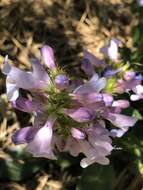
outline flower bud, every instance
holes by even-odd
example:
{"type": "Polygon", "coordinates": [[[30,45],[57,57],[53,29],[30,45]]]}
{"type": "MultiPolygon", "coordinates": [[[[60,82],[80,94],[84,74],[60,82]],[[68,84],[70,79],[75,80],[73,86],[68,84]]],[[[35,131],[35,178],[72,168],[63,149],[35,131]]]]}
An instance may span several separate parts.
{"type": "Polygon", "coordinates": [[[57,89],[62,90],[66,89],[69,85],[69,80],[67,76],[62,74],[58,75],[57,75],[55,79],[55,84],[57,89]]]}

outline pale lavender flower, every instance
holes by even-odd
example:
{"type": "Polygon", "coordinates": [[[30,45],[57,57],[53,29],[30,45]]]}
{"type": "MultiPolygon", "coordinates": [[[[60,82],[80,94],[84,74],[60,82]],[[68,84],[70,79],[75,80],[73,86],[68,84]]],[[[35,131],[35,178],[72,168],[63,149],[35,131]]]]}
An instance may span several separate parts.
{"type": "Polygon", "coordinates": [[[54,159],[56,158],[53,152],[52,146],[52,142],[53,130],[52,128],[55,120],[54,118],[49,118],[43,127],[40,128],[36,134],[33,139],[29,144],[28,142],[27,150],[31,153],[36,157],[45,157],[50,159],[54,159]]]}
{"type": "MultiPolygon", "coordinates": [[[[76,156],[83,152],[85,156],[80,163],[83,168],[95,162],[105,165],[110,163],[107,157],[110,154],[113,148],[110,136],[120,137],[131,127],[135,124],[136,120],[135,118],[122,114],[122,109],[129,107],[129,101],[120,99],[114,101],[114,93],[122,93],[132,89],[136,95],[142,95],[143,92],[141,84],[141,80],[137,79],[132,73],[126,73],[123,78],[119,79],[117,78],[117,83],[114,89],[114,92],[108,93],[106,90],[109,78],[106,76],[99,75],[93,70],[94,66],[101,69],[101,68],[105,69],[106,65],[105,62],[97,58],[89,52],[85,50],[84,53],[84,61],[87,61],[85,66],[83,62],[82,68],[90,79],[88,80],[77,78],[73,81],[68,78],[64,71],[60,70],[56,67],[54,56],[52,48],[46,45],[41,50],[41,55],[44,62],[43,66],[38,60],[31,60],[32,66],[32,71],[29,72],[23,71],[8,63],[8,58],[6,57],[4,62],[3,73],[7,75],[6,81],[7,95],[14,108],[26,112],[34,114],[35,118],[33,126],[24,127],[15,132],[12,139],[15,144],[27,144],[27,150],[37,157],[45,157],[51,159],[56,159],[55,151],[68,151],[71,155],[76,156]],[[110,131],[106,128],[105,122],[106,120],[110,121],[117,128],[110,131]],[[30,98],[26,98],[21,96],[19,89],[22,89],[30,92],[30,98]],[[77,81],[81,81],[78,84],[77,81]]],[[[118,47],[118,43],[114,38],[108,48],[108,53],[112,60],[117,60],[118,47]],[[115,47],[114,51],[112,52],[113,47],[115,47]]],[[[122,69],[118,69],[112,73],[111,77],[115,77],[122,69]]]]}
{"type": "Polygon", "coordinates": [[[101,52],[106,56],[107,56],[113,61],[118,61],[119,57],[119,52],[118,47],[119,47],[121,43],[118,39],[112,38],[110,42],[109,46],[104,46],[106,47],[101,48],[101,52]]]}
{"type": "Polygon", "coordinates": [[[124,108],[128,108],[130,104],[129,101],[125,100],[117,100],[113,102],[112,107],[117,107],[124,108]]]}
{"type": "Polygon", "coordinates": [[[101,91],[106,85],[106,79],[104,77],[100,78],[99,77],[96,73],[95,73],[89,81],[82,85],[78,87],[74,90],[74,94],[85,94],[94,92],[98,92],[97,93],[101,91]]]}
{"type": "Polygon", "coordinates": [[[101,164],[104,165],[109,164],[109,162],[108,158],[106,158],[111,152],[113,148],[111,144],[112,142],[111,138],[108,136],[110,135],[109,131],[99,124],[94,124],[96,125],[92,126],[86,131],[85,132],[87,136],[87,140],[77,140],[71,137],[69,137],[63,149],[63,151],[69,151],[72,156],[76,156],[80,153],[83,153],[86,157],[81,160],[80,165],[84,168],[91,164],[96,162],[101,164]]]}
{"type": "Polygon", "coordinates": [[[43,58],[44,62],[45,65],[50,69],[55,69],[56,67],[54,59],[54,55],[53,50],[50,46],[46,45],[44,45],[41,50],[41,54],[43,58]]]}
{"type": "Polygon", "coordinates": [[[142,7],[143,5],[143,0],[137,0],[137,4],[142,7]]]}
{"type": "Polygon", "coordinates": [[[140,84],[139,84],[133,88],[133,92],[136,94],[132,94],[130,97],[130,98],[132,101],[136,101],[142,99],[143,99],[143,86],[140,84]]]}
{"type": "Polygon", "coordinates": [[[33,90],[42,89],[48,85],[50,81],[49,82],[49,77],[47,73],[43,68],[41,64],[37,61],[33,62],[32,66],[33,68],[33,72],[26,72],[19,69],[14,66],[10,65],[8,62],[8,58],[6,57],[4,62],[3,73],[7,75],[6,82],[7,95],[9,100],[12,101],[16,100],[18,98],[19,94],[19,88],[25,89],[28,90],[33,90]]]}
{"type": "Polygon", "coordinates": [[[81,108],[73,109],[66,109],[65,108],[64,113],[76,121],[80,123],[92,121],[94,119],[95,115],[93,110],[85,107],[79,107],[81,108]]]}
{"type": "Polygon", "coordinates": [[[122,79],[118,79],[115,87],[114,91],[121,94],[125,92],[128,92],[132,90],[138,85],[142,82],[141,81],[136,79],[137,78],[135,78],[131,80],[127,80],[127,81],[122,79]]]}

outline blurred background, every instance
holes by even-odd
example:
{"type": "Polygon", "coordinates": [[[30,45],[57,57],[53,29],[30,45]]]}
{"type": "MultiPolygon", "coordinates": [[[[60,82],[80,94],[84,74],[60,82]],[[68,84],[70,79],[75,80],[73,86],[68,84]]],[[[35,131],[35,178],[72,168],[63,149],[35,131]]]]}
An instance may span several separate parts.
{"type": "MultiPolygon", "coordinates": [[[[124,44],[121,52],[123,60],[131,62],[137,72],[143,72],[143,8],[138,4],[136,0],[0,0],[0,66],[2,69],[2,63],[5,55],[8,54],[10,59],[14,65],[26,70],[30,69],[29,57],[39,57],[39,48],[46,43],[53,47],[55,52],[55,56],[58,63],[63,66],[67,65],[67,71],[74,71],[74,65],[80,64],[83,48],[87,49],[91,52],[100,57],[99,49],[112,37],[118,38],[124,44]]],[[[57,160],[53,161],[42,158],[34,158],[24,151],[24,146],[14,146],[11,141],[11,136],[16,129],[26,126],[32,122],[32,116],[22,112],[13,109],[7,100],[5,92],[5,76],[0,72],[0,190],[107,190],[143,190],[143,125],[142,121],[143,105],[142,101],[132,104],[132,109],[128,111],[133,113],[139,120],[135,127],[128,132],[124,137],[113,142],[115,147],[110,157],[111,163],[109,166],[102,166],[95,164],[83,170],[79,164],[80,160],[80,156],[76,158],[70,156],[68,153],[60,154],[57,160]]]]}

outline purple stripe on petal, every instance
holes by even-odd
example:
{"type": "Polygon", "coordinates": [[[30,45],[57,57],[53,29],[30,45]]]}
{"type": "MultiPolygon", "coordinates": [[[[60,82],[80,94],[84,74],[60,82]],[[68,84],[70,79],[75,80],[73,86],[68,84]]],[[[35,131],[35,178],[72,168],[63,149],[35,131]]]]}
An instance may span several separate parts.
{"type": "Polygon", "coordinates": [[[28,143],[32,141],[36,134],[39,129],[40,128],[29,127],[26,127],[22,128],[15,132],[13,136],[12,135],[12,140],[14,144],[21,144],[28,143]]]}
{"type": "Polygon", "coordinates": [[[28,113],[40,110],[40,105],[37,103],[31,100],[25,99],[27,98],[20,97],[15,101],[13,101],[11,102],[13,107],[24,112],[30,112],[28,113]]]}

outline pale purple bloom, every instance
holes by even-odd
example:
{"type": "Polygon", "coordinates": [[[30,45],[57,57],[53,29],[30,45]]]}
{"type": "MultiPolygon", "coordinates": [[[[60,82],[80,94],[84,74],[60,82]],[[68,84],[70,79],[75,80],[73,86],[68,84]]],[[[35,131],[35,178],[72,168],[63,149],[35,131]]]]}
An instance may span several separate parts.
{"type": "Polygon", "coordinates": [[[128,92],[132,90],[139,84],[140,84],[141,81],[136,79],[131,79],[133,80],[126,81],[122,79],[121,79],[117,80],[117,81],[114,91],[121,94],[125,92],[128,92]]]}
{"type": "Polygon", "coordinates": [[[130,104],[129,101],[125,100],[117,100],[113,102],[112,107],[117,107],[124,108],[128,108],[130,104]]]}
{"type": "Polygon", "coordinates": [[[124,130],[125,128],[125,130],[129,128],[130,127],[134,126],[137,120],[137,119],[130,116],[128,116],[121,114],[112,113],[108,113],[106,116],[107,121],[108,120],[114,125],[124,130]]]}
{"type": "Polygon", "coordinates": [[[53,50],[50,46],[46,45],[44,45],[41,49],[41,54],[43,58],[44,62],[45,65],[50,69],[55,69],[56,67],[54,59],[54,55],[53,50]]]}
{"type": "Polygon", "coordinates": [[[135,94],[132,94],[130,97],[130,98],[132,101],[136,101],[142,99],[143,99],[143,86],[140,84],[139,84],[132,89],[135,94]]]}
{"type": "Polygon", "coordinates": [[[93,120],[95,116],[94,111],[91,109],[84,107],[79,107],[81,108],[73,109],[65,109],[64,112],[66,114],[74,120],[80,123],[84,122],[88,122],[93,120]]]}
{"type": "Polygon", "coordinates": [[[29,144],[28,142],[27,150],[31,153],[36,157],[45,157],[50,159],[54,159],[56,158],[53,152],[52,148],[52,144],[53,126],[55,119],[50,119],[52,118],[48,119],[45,125],[39,129],[32,141],[29,144]]]}
{"type": "Polygon", "coordinates": [[[76,156],[80,153],[83,153],[86,157],[81,160],[80,165],[84,168],[91,164],[96,162],[101,164],[104,165],[109,164],[109,162],[108,158],[106,158],[111,152],[113,148],[111,144],[112,142],[111,138],[109,136],[110,134],[107,129],[98,124],[89,128],[86,132],[87,136],[87,140],[77,140],[71,137],[68,138],[64,148],[64,151],[69,151],[71,155],[76,156]]]}
{"type": "Polygon", "coordinates": [[[8,99],[11,101],[13,101],[17,99],[19,95],[19,88],[25,89],[28,90],[34,90],[39,89],[39,90],[45,87],[49,84],[49,77],[47,73],[43,68],[41,64],[37,61],[33,62],[32,67],[33,65],[33,72],[26,72],[19,69],[14,66],[10,65],[8,62],[8,58],[6,57],[4,62],[3,73],[7,75],[6,81],[6,85],[7,89],[8,99]]]}
{"type": "Polygon", "coordinates": [[[119,58],[119,52],[118,47],[119,47],[121,43],[118,39],[112,38],[110,42],[109,46],[108,46],[101,48],[101,52],[105,55],[109,57],[112,61],[117,61],[119,58]]]}
{"type": "Polygon", "coordinates": [[[138,5],[142,7],[143,5],[143,0],[137,0],[138,5]]]}
{"type": "Polygon", "coordinates": [[[19,144],[28,143],[27,148],[27,150],[33,154],[34,156],[39,157],[46,157],[51,159],[55,159],[55,157],[52,151],[52,147],[51,146],[52,142],[52,138],[53,130],[52,128],[55,120],[54,118],[49,118],[44,126],[42,127],[36,128],[38,127],[26,127],[19,130],[14,134],[12,138],[14,143],[17,144],[19,144]]]}
{"type": "Polygon", "coordinates": [[[112,129],[110,133],[112,134],[109,136],[114,137],[122,137],[124,134],[125,132],[126,134],[127,130],[117,129],[112,129]]]}
{"type": "Polygon", "coordinates": [[[98,92],[97,93],[101,91],[106,85],[106,79],[104,77],[100,78],[99,77],[96,73],[95,73],[89,81],[75,89],[74,92],[76,94],[85,94],[94,92],[98,92]]]}
{"type": "MultiPolygon", "coordinates": [[[[32,71],[28,72],[19,69],[9,64],[7,55],[4,62],[3,73],[7,75],[6,81],[7,95],[10,102],[12,103],[13,107],[24,112],[33,113],[35,118],[32,126],[22,128],[15,132],[12,139],[15,144],[27,144],[27,150],[37,157],[45,157],[51,159],[56,159],[56,155],[57,150],[62,152],[67,150],[72,156],[77,156],[81,153],[83,153],[85,157],[81,160],[80,164],[83,168],[95,162],[104,165],[109,164],[109,160],[107,157],[112,152],[112,140],[110,136],[115,137],[121,137],[128,129],[130,127],[134,126],[137,120],[130,116],[122,115],[122,109],[129,107],[129,102],[126,100],[114,98],[114,94],[127,92],[132,90],[136,96],[143,96],[143,88],[141,84],[141,80],[137,79],[133,72],[129,72],[123,73],[123,77],[119,77],[118,73],[124,69],[122,67],[112,71],[112,67],[105,76],[101,70],[99,75],[93,70],[94,66],[99,70],[103,69],[107,71],[105,62],[97,58],[89,52],[85,50],[84,53],[84,59],[81,66],[87,76],[83,79],[79,76],[73,80],[67,77],[64,71],[60,70],[56,67],[53,50],[46,44],[41,50],[41,54],[44,62],[43,66],[39,60],[34,59],[30,60],[32,64],[32,71]],[[111,92],[106,91],[108,86],[109,75],[115,79],[115,85],[111,88],[111,92]],[[110,121],[117,128],[113,128],[109,131],[106,127],[106,120],[110,121]],[[30,92],[30,96],[22,97],[19,88],[30,92]]],[[[110,59],[117,61],[118,59],[118,50],[119,42],[112,38],[110,46],[106,50],[110,59]]]]}

